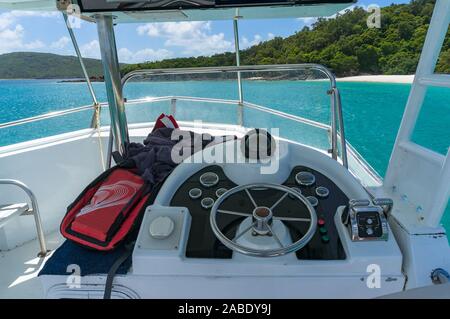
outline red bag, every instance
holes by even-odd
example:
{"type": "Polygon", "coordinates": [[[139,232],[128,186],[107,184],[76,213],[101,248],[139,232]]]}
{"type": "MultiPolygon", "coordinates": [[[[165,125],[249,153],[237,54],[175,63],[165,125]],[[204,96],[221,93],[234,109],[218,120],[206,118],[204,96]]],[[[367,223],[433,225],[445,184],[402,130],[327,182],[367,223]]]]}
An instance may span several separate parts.
{"type": "Polygon", "coordinates": [[[172,115],[167,115],[163,113],[156,119],[153,131],[160,128],[164,127],[169,128],[175,128],[173,129],[179,128],[179,126],[175,119],[172,115]]]}
{"type": "Polygon", "coordinates": [[[61,234],[66,238],[84,246],[95,249],[104,251],[114,249],[131,231],[142,215],[149,203],[150,196],[147,185],[142,178],[132,170],[119,166],[117,166],[106,171],[90,184],[69,207],[60,227],[61,234]]]}

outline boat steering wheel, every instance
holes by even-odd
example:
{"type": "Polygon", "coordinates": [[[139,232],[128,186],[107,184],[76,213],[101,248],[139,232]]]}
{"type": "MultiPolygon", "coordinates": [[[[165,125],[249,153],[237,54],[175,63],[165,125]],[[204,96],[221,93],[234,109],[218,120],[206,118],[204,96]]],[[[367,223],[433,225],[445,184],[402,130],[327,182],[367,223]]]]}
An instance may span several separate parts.
{"type": "Polygon", "coordinates": [[[254,183],[250,184],[237,186],[229,190],[219,197],[211,209],[210,218],[210,222],[213,232],[220,242],[230,249],[243,254],[258,257],[272,257],[281,256],[298,250],[304,247],[312,238],[316,230],[317,224],[317,216],[315,210],[308,200],[300,193],[286,186],[266,183],[254,183]],[[274,220],[284,221],[301,222],[309,223],[308,230],[303,236],[294,242],[285,246],[273,230],[272,225],[274,220]],[[252,218],[252,222],[242,230],[231,240],[223,234],[217,223],[217,214],[228,214],[252,218]],[[273,215],[273,209],[288,195],[298,200],[307,207],[309,218],[279,217],[273,215]],[[249,199],[252,203],[254,207],[253,212],[244,213],[225,210],[220,209],[221,204],[232,195],[241,191],[245,191],[249,199]],[[251,247],[237,243],[237,239],[244,235],[251,230],[255,236],[268,236],[272,238],[280,248],[271,249],[257,248],[251,247]],[[270,207],[258,206],[249,190],[258,188],[271,189],[282,191],[284,194],[270,207]]]}

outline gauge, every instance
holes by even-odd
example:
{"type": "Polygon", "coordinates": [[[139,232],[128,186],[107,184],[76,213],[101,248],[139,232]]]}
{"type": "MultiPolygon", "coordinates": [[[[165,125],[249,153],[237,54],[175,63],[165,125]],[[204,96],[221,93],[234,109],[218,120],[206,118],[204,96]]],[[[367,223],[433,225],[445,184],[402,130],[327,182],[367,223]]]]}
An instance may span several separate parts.
{"type": "Polygon", "coordinates": [[[216,190],[215,194],[217,198],[218,198],[224,194],[228,189],[224,188],[220,188],[216,190]]]}
{"type": "MultiPolygon", "coordinates": [[[[300,194],[302,194],[302,192],[300,188],[296,187],[292,187],[290,188],[300,194]]],[[[293,194],[289,194],[289,196],[291,199],[295,199],[296,198],[293,194]]]]}
{"type": "Polygon", "coordinates": [[[329,192],[328,188],[322,186],[318,186],[320,187],[317,187],[315,191],[317,196],[321,198],[325,198],[328,197],[329,193],[329,192]]]}
{"type": "Polygon", "coordinates": [[[219,179],[218,175],[216,173],[212,172],[206,172],[200,176],[200,182],[202,186],[206,187],[210,187],[214,186],[218,183],[219,179]]]}
{"type": "Polygon", "coordinates": [[[313,207],[316,207],[317,206],[319,201],[318,200],[316,197],[312,196],[308,196],[307,198],[310,203],[313,207]]]}
{"type": "Polygon", "coordinates": [[[314,184],[316,179],[315,180],[315,176],[312,173],[304,171],[303,171],[301,172],[300,172],[295,175],[295,179],[298,185],[305,186],[310,186],[314,184]]]}
{"type": "Polygon", "coordinates": [[[201,200],[201,206],[205,209],[209,209],[213,206],[215,201],[213,201],[215,200],[209,197],[206,197],[201,200]]]}
{"type": "Polygon", "coordinates": [[[197,199],[201,197],[202,195],[202,190],[198,188],[193,188],[189,190],[189,197],[192,199],[197,199]]]}

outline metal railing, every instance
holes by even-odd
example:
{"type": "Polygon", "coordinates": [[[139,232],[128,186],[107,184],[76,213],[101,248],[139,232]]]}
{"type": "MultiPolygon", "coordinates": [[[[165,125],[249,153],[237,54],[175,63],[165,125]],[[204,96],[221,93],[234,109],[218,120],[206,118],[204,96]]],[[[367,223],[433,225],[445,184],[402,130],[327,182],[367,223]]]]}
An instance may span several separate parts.
{"type": "MultiPolygon", "coordinates": [[[[231,100],[210,98],[183,96],[163,96],[158,97],[129,100],[126,102],[126,106],[131,107],[149,103],[166,102],[170,102],[170,109],[173,115],[177,108],[177,101],[182,101],[217,104],[235,106],[239,105],[239,101],[235,100],[231,100]]],[[[307,125],[326,131],[330,136],[331,132],[331,126],[326,124],[301,117],[252,103],[243,101],[245,102],[241,105],[245,108],[252,109],[307,125]]],[[[89,105],[45,114],[0,124],[0,129],[5,128],[18,126],[34,122],[74,113],[82,112],[87,110],[91,110],[95,111],[95,106],[89,105]]],[[[347,151],[351,158],[368,173],[371,178],[378,184],[382,184],[382,179],[378,174],[364,159],[350,144],[347,144],[347,151]]],[[[100,103],[100,107],[108,107],[107,103],[100,103]]],[[[342,142],[340,135],[338,133],[338,142],[342,142]]],[[[110,156],[105,163],[109,166],[110,156]]],[[[113,138],[112,133],[108,137],[113,138]]]]}
{"type": "MultiPolygon", "coordinates": [[[[231,105],[235,106],[239,105],[239,101],[222,99],[197,97],[183,96],[162,96],[162,97],[128,100],[125,104],[130,106],[148,103],[152,103],[170,101],[171,103],[171,110],[176,112],[176,105],[177,101],[187,101],[205,103],[231,105]]],[[[95,109],[95,106],[90,105],[80,107],[67,109],[59,111],[51,112],[36,116],[26,118],[3,123],[0,124],[0,129],[8,128],[53,118],[66,115],[95,109]]],[[[326,124],[311,120],[305,118],[269,108],[252,103],[243,101],[243,105],[248,108],[255,109],[270,114],[322,129],[329,131],[331,131],[331,126],[326,124]]],[[[107,107],[108,103],[99,103],[101,107],[107,107]]]]}
{"type": "MultiPolygon", "coordinates": [[[[129,100],[125,103],[127,107],[135,105],[162,102],[170,102],[170,111],[172,115],[176,115],[177,105],[178,102],[193,102],[226,105],[245,108],[252,109],[283,118],[324,130],[331,134],[331,126],[326,124],[287,113],[252,103],[244,101],[242,103],[238,100],[234,100],[211,98],[184,96],[163,96],[159,97],[155,97],[142,99],[129,100]]],[[[110,130],[108,145],[108,154],[112,154],[113,139],[113,135],[110,130]]],[[[107,159],[106,167],[110,167],[111,163],[111,155],[107,159]]],[[[243,115],[238,114],[238,120],[243,115]]],[[[238,125],[242,125],[239,122],[238,125]]]]}
{"type": "MultiPolygon", "coordinates": [[[[171,105],[171,110],[176,110],[176,103],[179,101],[184,101],[205,103],[218,104],[231,105],[236,106],[241,103],[237,100],[231,100],[211,98],[196,97],[186,96],[162,96],[164,97],[159,97],[142,99],[130,100],[125,103],[128,105],[147,103],[154,103],[159,102],[170,101],[171,105]]],[[[329,131],[331,130],[331,126],[323,123],[301,117],[280,111],[272,109],[249,102],[243,101],[243,106],[249,108],[258,110],[262,112],[267,113],[294,121],[312,126],[329,131]]]]}
{"type": "Polygon", "coordinates": [[[37,201],[36,197],[29,187],[23,183],[19,181],[11,179],[0,179],[0,185],[11,185],[16,186],[20,188],[27,194],[31,201],[32,209],[28,213],[33,215],[35,220],[37,235],[39,241],[40,247],[40,251],[38,255],[40,257],[45,257],[48,252],[46,244],[44,232],[40,215],[37,201]]]}
{"type": "MultiPolygon", "coordinates": [[[[21,119],[3,123],[0,123],[0,129],[17,126],[25,124],[43,120],[57,117],[80,112],[85,111],[90,109],[95,110],[96,105],[87,105],[84,106],[56,111],[51,112],[35,116],[21,119]]],[[[103,107],[109,105],[106,103],[100,103],[100,106],[103,107]]]]}
{"type": "MultiPolygon", "coordinates": [[[[240,76],[245,73],[256,72],[270,72],[293,71],[304,71],[313,70],[318,71],[327,77],[330,82],[330,90],[327,92],[330,96],[331,126],[331,149],[329,150],[333,159],[337,160],[339,152],[338,147],[338,135],[341,135],[341,156],[343,166],[348,167],[347,149],[346,142],[342,110],[342,106],[340,94],[336,84],[336,80],[334,75],[329,69],[322,65],[318,64],[287,64],[283,65],[265,65],[243,66],[210,67],[188,68],[162,69],[144,69],[131,71],[123,76],[122,81],[122,88],[130,80],[137,77],[152,77],[164,75],[171,75],[218,74],[235,73],[240,76]]],[[[239,113],[238,123],[244,121],[242,113],[239,113]]],[[[244,101],[237,101],[242,105],[250,104],[244,101]]]]}
{"type": "MultiPolygon", "coordinates": [[[[136,106],[142,104],[165,102],[170,102],[170,108],[171,114],[176,115],[177,109],[177,102],[181,101],[217,104],[236,106],[242,105],[245,108],[252,109],[278,117],[290,120],[298,123],[303,124],[323,130],[330,134],[331,132],[331,125],[323,123],[273,109],[253,103],[244,101],[241,105],[238,100],[232,100],[211,98],[184,96],[161,96],[159,97],[154,97],[141,99],[129,100],[126,102],[126,106],[129,107],[136,106]]],[[[359,166],[363,167],[369,176],[374,180],[376,184],[382,185],[382,179],[376,171],[365,160],[357,151],[357,150],[347,143],[347,153],[351,155],[351,157],[359,166]]],[[[343,143],[340,135],[338,132],[338,143],[343,143]]]]}
{"type": "MultiPolygon", "coordinates": [[[[314,64],[296,64],[294,65],[280,65],[229,67],[187,68],[179,69],[167,69],[139,70],[133,71],[125,75],[122,80],[122,87],[131,79],[141,76],[172,75],[207,74],[238,72],[244,73],[253,72],[316,70],[326,75],[330,82],[330,89],[327,93],[331,96],[331,125],[318,122],[252,103],[244,101],[209,98],[182,96],[167,96],[148,99],[142,99],[130,100],[126,102],[127,105],[170,100],[171,106],[171,110],[176,110],[176,101],[190,101],[194,102],[226,104],[255,109],[270,114],[319,128],[324,129],[329,131],[331,135],[331,148],[329,151],[335,160],[339,158],[338,143],[340,141],[341,149],[341,158],[343,166],[348,167],[347,146],[345,135],[341,101],[339,91],[336,86],[336,81],[334,76],[325,66],[314,64]]],[[[0,129],[16,126],[70,114],[85,111],[91,109],[95,111],[97,107],[107,107],[108,103],[99,103],[99,105],[89,105],[53,112],[0,124],[0,129]]],[[[109,167],[112,150],[113,136],[110,131],[108,146],[107,168],[109,167]]]]}

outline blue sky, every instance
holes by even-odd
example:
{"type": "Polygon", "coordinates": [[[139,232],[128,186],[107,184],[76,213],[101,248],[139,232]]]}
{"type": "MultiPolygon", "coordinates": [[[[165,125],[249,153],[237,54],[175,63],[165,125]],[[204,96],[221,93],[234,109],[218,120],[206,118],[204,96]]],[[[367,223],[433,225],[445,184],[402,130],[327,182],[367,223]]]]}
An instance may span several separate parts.
{"type": "MultiPolygon", "coordinates": [[[[231,21],[162,23],[146,24],[123,24],[116,27],[116,36],[120,62],[130,63],[174,57],[207,55],[234,50],[233,30],[231,21]]],[[[4,11],[0,12],[0,54],[21,51],[48,52],[73,56],[74,52],[62,16],[56,12],[32,13],[34,12],[4,11]]],[[[254,20],[240,20],[240,43],[242,49],[262,41],[267,40],[275,36],[289,36],[306,25],[310,24],[315,20],[308,18],[304,19],[254,20]]],[[[88,57],[99,58],[99,52],[96,29],[94,24],[82,22],[79,28],[75,30],[83,56],[88,57]]],[[[406,3],[410,0],[360,0],[357,4],[365,6],[372,4],[383,6],[393,3],[406,3]]]]}

